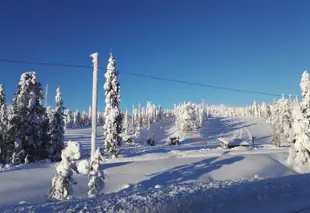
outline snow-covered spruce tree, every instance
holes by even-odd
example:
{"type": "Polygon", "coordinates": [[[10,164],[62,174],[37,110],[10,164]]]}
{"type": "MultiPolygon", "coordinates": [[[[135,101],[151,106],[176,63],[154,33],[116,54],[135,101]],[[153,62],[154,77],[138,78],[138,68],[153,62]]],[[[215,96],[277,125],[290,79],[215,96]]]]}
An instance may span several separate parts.
{"type": "Polygon", "coordinates": [[[88,113],[84,111],[82,111],[81,120],[81,126],[85,127],[89,125],[89,120],[88,113]]]}
{"type": "Polygon", "coordinates": [[[97,112],[97,121],[99,125],[103,125],[105,120],[104,116],[104,112],[97,112]]]}
{"type": "Polygon", "coordinates": [[[305,71],[302,76],[301,82],[300,84],[302,96],[302,100],[299,106],[298,102],[294,102],[294,108],[292,114],[293,120],[293,124],[292,126],[294,139],[293,139],[289,154],[288,163],[292,165],[294,168],[300,172],[310,172],[310,145],[309,138],[310,126],[309,128],[310,120],[310,86],[309,75],[307,71],[305,71]]]}
{"type": "Polygon", "coordinates": [[[91,160],[90,166],[90,170],[88,175],[90,179],[88,185],[89,189],[88,194],[89,197],[93,197],[97,195],[104,187],[104,180],[105,178],[103,172],[100,167],[100,162],[102,162],[104,160],[100,150],[100,148],[98,148],[95,153],[91,160]]]}
{"type": "Polygon", "coordinates": [[[282,99],[282,101],[281,105],[282,105],[280,113],[281,117],[281,123],[283,131],[281,135],[281,139],[282,143],[290,143],[292,140],[292,106],[289,100],[287,99],[282,99]]]}
{"type": "Polygon", "coordinates": [[[49,150],[50,158],[51,162],[56,162],[61,160],[61,152],[64,148],[64,126],[65,128],[64,119],[64,109],[62,97],[60,88],[57,88],[56,93],[55,102],[56,100],[56,106],[52,113],[50,120],[49,128],[50,144],[49,150]]]}
{"type": "Polygon", "coordinates": [[[121,140],[120,134],[122,129],[121,124],[121,116],[119,108],[120,102],[120,85],[117,79],[117,71],[115,67],[116,62],[111,52],[110,55],[109,62],[107,66],[107,71],[105,75],[106,81],[104,85],[106,99],[105,100],[106,105],[105,110],[105,123],[103,129],[104,129],[105,143],[105,148],[106,152],[108,152],[111,157],[118,157],[119,151],[117,150],[117,146],[120,146],[121,140]]]}
{"type": "Polygon", "coordinates": [[[49,157],[48,148],[49,141],[48,134],[48,128],[49,122],[46,113],[46,109],[42,106],[43,99],[41,83],[37,80],[35,72],[27,72],[22,74],[13,102],[13,114],[10,120],[10,127],[8,131],[8,140],[14,147],[12,158],[12,163],[17,164],[28,162],[35,162],[49,157]]]}
{"type": "Polygon", "coordinates": [[[82,123],[81,120],[81,115],[79,111],[77,109],[76,112],[74,114],[74,128],[76,128],[80,127],[82,123]]]}
{"type": "Polygon", "coordinates": [[[192,131],[197,130],[198,126],[197,125],[197,120],[198,120],[196,116],[195,107],[193,103],[187,102],[189,103],[184,103],[184,104],[177,107],[176,110],[176,124],[178,128],[185,132],[189,132],[192,131]]]}
{"type": "Polygon", "coordinates": [[[271,108],[272,115],[271,119],[271,123],[273,127],[273,137],[272,141],[274,145],[279,147],[281,146],[283,141],[282,140],[283,129],[281,112],[283,111],[281,102],[281,98],[280,100],[275,100],[272,105],[271,108]]]}
{"type": "Polygon", "coordinates": [[[0,88],[0,163],[5,164],[7,163],[7,154],[10,149],[9,145],[7,142],[7,137],[6,137],[8,126],[8,118],[6,104],[5,91],[3,86],[1,83],[0,88]]]}
{"type": "Polygon", "coordinates": [[[76,166],[76,162],[75,161],[79,159],[81,156],[81,150],[82,148],[80,143],[79,142],[75,142],[69,141],[66,148],[62,150],[61,155],[61,159],[62,159],[58,166],[56,168],[56,173],[52,180],[52,188],[49,193],[49,197],[59,200],[71,199],[73,192],[73,188],[72,186],[77,183],[73,177],[73,170],[77,173],[79,173],[76,166]]]}
{"type": "Polygon", "coordinates": [[[309,121],[303,116],[302,111],[300,105],[295,103],[294,106],[292,113],[293,119],[292,130],[293,138],[291,147],[289,151],[288,164],[293,166],[297,171],[302,173],[305,172],[309,172],[310,170],[310,159],[309,161],[310,155],[309,156],[310,150],[310,146],[308,132],[309,134],[309,121]]]}
{"type": "Polygon", "coordinates": [[[71,128],[73,127],[73,123],[74,117],[73,119],[73,114],[69,109],[65,109],[64,111],[65,123],[65,128],[71,128]]]}
{"type": "Polygon", "coordinates": [[[302,112],[305,118],[305,119],[310,120],[310,84],[309,75],[307,71],[304,71],[304,74],[303,72],[300,85],[301,89],[302,97],[302,102],[300,103],[302,112]]]}
{"type": "Polygon", "coordinates": [[[129,128],[130,123],[129,118],[128,112],[126,109],[123,120],[123,124],[122,127],[123,125],[123,130],[126,135],[128,135],[130,130],[130,126],[129,128]]]}

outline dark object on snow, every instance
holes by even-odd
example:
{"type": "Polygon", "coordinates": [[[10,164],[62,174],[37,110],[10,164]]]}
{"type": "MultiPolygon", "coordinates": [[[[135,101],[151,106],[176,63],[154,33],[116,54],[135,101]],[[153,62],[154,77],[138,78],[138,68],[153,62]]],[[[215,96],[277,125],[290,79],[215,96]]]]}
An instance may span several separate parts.
{"type": "Polygon", "coordinates": [[[254,148],[255,141],[256,137],[253,137],[252,135],[252,147],[254,148]]]}
{"type": "Polygon", "coordinates": [[[220,146],[225,149],[229,148],[227,149],[238,147],[244,147],[248,148],[249,147],[249,143],[246,141],[241,140],[243,139],[235,138],[231,140],[226,138],[220,138],[218,139],[220,142],[220,146]]]}
{"type": "Polygon", "coordinates": [[[168,145],[180,145],[179,137],[172,137],[174,138],[170,138],[170,144],[168,145]]]}
{"type": "Polygon", "coordinates": [[[136,143],[132,140],[134,139],[129,138],[126,140],[126,144],[133,145],[136,143]]]}
{"type": "Polygon", "coordinates": [[[149,144],[147,145],[154,146],[155,146],[155,142],[154,139],[148,138],[147,143],[149,144]]]}

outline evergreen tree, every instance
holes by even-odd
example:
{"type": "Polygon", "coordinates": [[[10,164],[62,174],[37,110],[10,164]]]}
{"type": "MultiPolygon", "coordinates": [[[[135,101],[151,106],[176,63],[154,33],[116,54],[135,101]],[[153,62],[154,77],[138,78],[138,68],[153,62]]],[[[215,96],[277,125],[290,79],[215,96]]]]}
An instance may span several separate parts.
{"type": "Polygon", "coordinates": [[[74,114],[74,127],[76,128],[80,127],[82,123],[81,120],[81,115],[79,111],[77,109],[76,112],[74,114]]]}
{"type": "Polygon", "coordinates": [[[67,109],[64,110],[65,122],[65,127],[68,128],[73,128],[74,120],[74,116],[73,112],[67,109]]]}
{"type": "Polygon", "coordinates": [[[56,93],[55,102],[56,100],[56,106],[54,110],[53,111],[50,121],[49,129],[50,141],[50,150],[49,148],[50,157],[51,161],[55,162],[56,161],[60,161],[61,159],[61,150],[64,149],[64,125],[65,127],[64,120],[64,109],[62,97],[60,88],[57,88],[56,93]]]}
{"type": "Polygon", "coordinates": [[[82,126],[84,126],[84,127],[89,125],[89,120],[88,113],[87,113],[84,111],[82,111],[81,122],[82,126]]]}
{"type": "Polygon", "coordinates": [[[294,105],[293,116],[294,121],[292,126],[294,139],[293,139],[289,154],[288,163],[292,165],[300,172],[310,172],[310,148],[309,135],[310,129],[309,125],[310,107],[310,86],[309,75],[307,71],[305,71],[302,76],[301,82],[300,84],[302,96],[302,101],[300,105],[296,101],[294,105]]]}
{"type": "Polygon", "coordinates": [[[123,124],[123,128],[126,135],[128,135],[130,130],[130,126],[129,128],[130,123],[129,118],[128,111],[126,110],[124,115],[123,124]]]}
{"type": "Polygon", "coordinates": [[[105,110],[105,122],[104,127],[105,145],[105,149],[111,157],[117,157],[119,153],[117,150],[117,146],[120,146],[121,140],[120,134],[122,129],[121,124],[121,114],[119,109],[120,101],[120,85],[117,79],[117,71],[115,67],[116,62],[111,52],[110,54],[109,62],[107,66],[107,71],[105,75],[106,81],[104,85],[106,99],[105,100],[106,105],[105,110]]]}
{"type": "Polygon", "coordinates": [[[40,82],[37,80],[35,72],[27,72],[22,75],[15,94],[15,98],[13,100],[13,114],[10,121],[10,127],[8,133],[8,140],[14,147],[12,162],[16,164],[24,163],[27,159],[28,162],[34,162],[39,160],[48,158],[48,125],[49,124],[45,109],[42,104],[43,100],[42,89],[40,82]]]}
{"type": "Polygon", "coordinates": [[[8,127],[8,118],[6,104],[5,91],[2,84],[0,86],[0,163],[5,164],[7,163],[7,155],[10,148],[8,145],[6,136],[8,127]]]}

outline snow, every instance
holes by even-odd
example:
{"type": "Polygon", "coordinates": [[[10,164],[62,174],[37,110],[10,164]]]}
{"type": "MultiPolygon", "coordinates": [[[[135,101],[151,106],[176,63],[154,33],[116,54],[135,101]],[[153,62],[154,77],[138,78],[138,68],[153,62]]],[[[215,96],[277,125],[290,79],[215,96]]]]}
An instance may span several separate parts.
{"type": "Polygon", "coordinates": [[[155,188],[144,190],[123,191],[123,193],[107,195],[103,195],[96,198],[88,199],[84,198],[70,201],[71,202],[59,202],[56,204],[53,202],[48,202],[42,205],[38,204],[28,204],[15,206],[7,208],[2,208],[0,212],[27,212],[28,210],[32,212],[94,212],[194,212],[215,212],[219,213],[230,212],[258,212],[271,213],[294,212],[301,209],[309,208],[309,200],[310,192],[309,188],[304,186],[309,185],[310,181],[309,175],[300,175],[296,176],[289,176],[273,179],[252,178],[247,180],[238,180],[204,183],[187,183],[173,184],[163,188],[155,188]],[[298,198],[298,202],[292,198],[298,198]]]}
{"type": "Polygon", "coordinates": [[[81,160],[78,164],[77,168],[80,174],[87,175],[88,175],[90,168],[90,164],[88,160],[81,160]]]}
{"type": "MultiPolygon", "coordinates": [[[[123,145],[120,158],[114,159],[106,158],[101,166],[105,176],[103,194],[95,198],[87,198],[89,180],[87,176],[89,165],[88,161],[84,160],[77,162],[78,170],[83,174],[73,175],[78,184],[74,186],[73,195],[76,199],[64,202],[51,202],[46,196],[51,186],[51,181],[58,163],[36,163],[18,166],[0,170],[0,212],[63,212],[67,211],[78,212],[203,212],[283,212],[283,210],[293,210],[307,206],[310,190],[303,186],[309,184],[310,178],[306,175],[299,175],[286,165],[286,161],[288,154],[288,147],[275,147],[269,142],[273,132],[269,125],[255,118],[242,117],[238,118],[211,118],[206,121],[202,129],[185,133],[176,128],[172,119],[161,122],[153,123],[147,133],[149,135],[155,134],[156,146],[152,147],[141,144],[134,146],[123,145]],[[223,149],[218,147],[218,137],[239,138],[249,142],[252,136],[257,137],[255,149],[240,147],[232,149],[223,149]],[[181,146],[166,145],[170,138],[180,136],[181,146]],[[293,202],[295,197],[300,198],[299,203],[293,202]],[[9,193],[14,193],[14,196],[5,196],[9,193]],[[17,206],[22,201],[27,202],[17,206]]],[[[80,142],[83,148],[81,155],[84,159],[89,157],[91,132],[91,128],[66,130],[65,141],[72,140],[80,142]]],[[[103,144],[102,129],[98,127],[98,137],[97,144],[103,144]]]]}

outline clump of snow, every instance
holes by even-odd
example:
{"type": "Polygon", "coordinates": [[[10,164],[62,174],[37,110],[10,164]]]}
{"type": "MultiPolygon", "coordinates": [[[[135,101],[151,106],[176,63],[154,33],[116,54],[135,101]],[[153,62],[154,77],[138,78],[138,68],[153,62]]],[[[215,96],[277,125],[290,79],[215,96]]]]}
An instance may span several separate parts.
{"type": "Polygon", "coordinates": [[[161,185],[157,184],[154,188],[158,189],[162,187],[161,185]]]}
{"type": "Polygon", "coordinates": [[[130,184],[126,184],[121,188],[124,189],[128,189],[131,185],[130,184]]]}
{"type": "Polygon", "coordinates": [[[78,164],[77,168],[80,174],[87,175],[89,174],[90,168],[90,164],[88,160],[81,160],[78,164]]]}
{"type": "Polygon", "coordinates": [[[27,204],[27,202],[25,201],[20,201],[19,203],[20,205],[27,204]]]}

